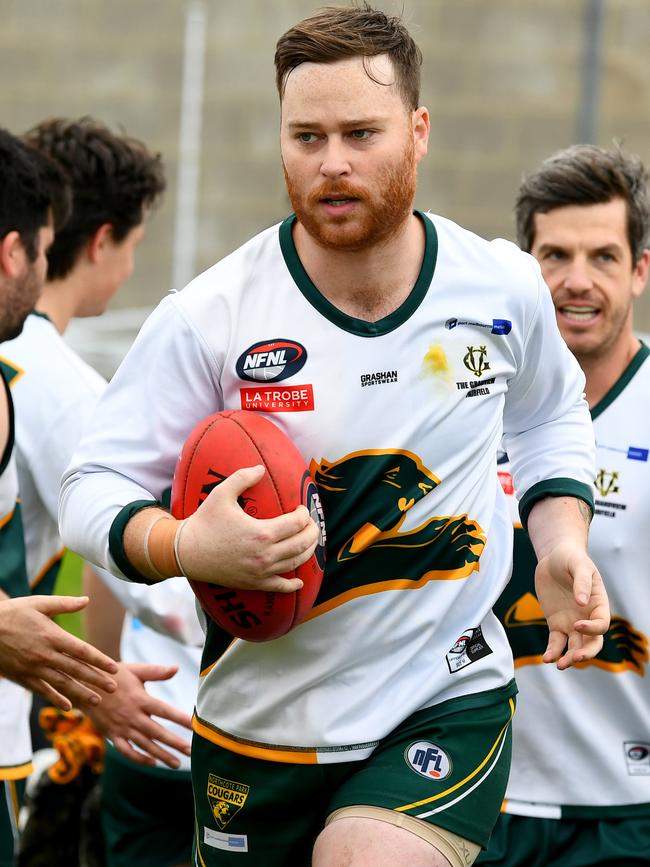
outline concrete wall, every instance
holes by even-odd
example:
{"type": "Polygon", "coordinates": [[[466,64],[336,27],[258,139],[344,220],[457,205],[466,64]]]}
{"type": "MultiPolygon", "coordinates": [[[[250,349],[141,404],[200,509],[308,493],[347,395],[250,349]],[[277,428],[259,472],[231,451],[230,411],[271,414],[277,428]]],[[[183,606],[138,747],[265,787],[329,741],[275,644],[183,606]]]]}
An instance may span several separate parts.
{"type": "MultiPolygon", "coordinates": [[[[513,236],[511,206],[521,176],[552,151],[574,142],[580,98],[586,0],[403,0],[377,0],[380,7],[403,14],[425,54],[423,100],[431,109],[433,124],[430,154],[420,173],[418,205],[443,213],[485,236],[513,236]]],[[[152,306],[172,285],[178,142],[185,19],[190,0],[0,0],[0,123],[18,133],[46,116],[91,114],[140,138],[165,155],[170,188],[140,250],[138,268],[113,307],[152,306]]],[[[278,156],[278,115],[272,63],[275,40],[286,28],[321,5],[308,0],[204,0],[206,45],[199,209],[195,271],[202,270],[258,230],[286,215],[288,207],[278,156]]],[[[615,136],[650,164],[650,64],[647,57],[650,10],[649,0],[604,0],[603,64],[598,143],[608,145],[615,136]]],[[[650,296],[639,303],[638,326],[650,330],[650,296]]]]}

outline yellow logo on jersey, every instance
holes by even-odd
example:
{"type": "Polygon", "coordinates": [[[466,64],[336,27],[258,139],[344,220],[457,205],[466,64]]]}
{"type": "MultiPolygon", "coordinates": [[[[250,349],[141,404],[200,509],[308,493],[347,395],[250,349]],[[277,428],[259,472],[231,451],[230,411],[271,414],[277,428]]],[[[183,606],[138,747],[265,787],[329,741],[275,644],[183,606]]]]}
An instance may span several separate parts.
{"type": "Polygon", "coordinates": [[[620,474],[616,471],[610,472],[601,468],[596,477],[594,484],[600,495],[604,497],[610,494],[619,493],[619,487],[617,483],[620,474]]]}
{"type": "Polygon", "coordinates": [[[207,795],[211,808],[212,814],[218,827],[223,830],[244,805],[247,799],[250,789],[249,785],[225,779],[209,772],[207,788],[207,795]]]}
{"type": "Polygon", "coordinates": [[[487,359],[487,347],[485,345],[477,347],[467,346],[467,352],[463,358],[463,362],[466,368],[477,377],[480,377],[485,371],[490,369],[490,365],[487,359]]]}

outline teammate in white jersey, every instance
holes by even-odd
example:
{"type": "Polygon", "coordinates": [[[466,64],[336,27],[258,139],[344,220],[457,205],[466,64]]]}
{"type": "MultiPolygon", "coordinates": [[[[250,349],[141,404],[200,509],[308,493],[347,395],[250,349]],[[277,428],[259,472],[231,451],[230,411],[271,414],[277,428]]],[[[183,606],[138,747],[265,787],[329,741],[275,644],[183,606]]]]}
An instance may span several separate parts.
{"type": "Polygon", "coordinates": [[[280,639],[261,644],[235,639],[209,624],[195,717],[192,764],[196,817],[194,864],[317,865],[468,865],[487,841],[505,789],[515,688],[508,642],[491,609],[510,573],[512,530],[493,466],[503,430],[513,450],[523,513],[545,566],[545,604],[552,630],[548,657],[563,668],[598,653],[609,612],[599,574],[585,552],[594,446],[580,371],[560,339],[547,290],[533,260],[506,242],[487,243],[443,218],[413,211],[417,165],[426,154],[430,115],[419,103],[420,52],[399,20],[365,6],[325,9],[290,29],[278,42],[276,53],[283,166],[295,215],[257,236],[159,305],[103,396],[63,482],[60,512],[63,537],[84,556],[135,581],[155,582],[176,541],[179,562],[168,570],[222,585],[292,592],[300,583],[280,576],[314,552],[319,532],[304,508],[268,521],[254,520],[239,507],[237,498],[261,476],[262,467],[244,468],[219,484],[194,515],[178,523],[155,503],[169,484],[181,445],[197,421],[222,407],[262,412],[290,435],[310,465],[324,503],[328,554],[323,587],[307,620],[280,639]]]}
{"type": "MultiPolygon", "coordinates": [[[[650,352],[633,334],[632,303],[645,289],[649,263],[650,204],[645,170],[638,157],[583,144],[554,154],[524,181],[519,191],[516,213],[519,243],[539,260],[554,301],[560,331],[586,374],[586,391],[596,434],[595,514],[588,549],[606,580],[613,617],[600,654],[564,675],[540,664],[543,647],[543,619],[534,586],[535,556],[523,530],[517,528],[513,577],[495,609],[503,622],[514,653],[520,696],[513,729],[513,763],[504,810],[483,863],[507,867],[577,867],[581,865],[642,865],[650,862],[650,696],[647,679],[650,608],[648,601],[650,494],[650,352]]],[[[510,465],[503,461],[498,467],[507,494],[511,492],[510,465]]]]}
{"type": "MultiPolygon", "coordinates": [[[[50,118],[26,133],[26,140],[65,170],[72,192],[72,213],[64,229],[57,234],[48,254],[49,274],[34,315],[29,316],[22,334],[4,347],[15,373],[17,463],[22,499],[28,572],[32,586],[44,593],[52,590],[63,552],[56,519],[60,480],[93,407],[106,386],[105,380],[65,344],[63,336],[72,317],[99,316],[133,270],[136,249],[144,234],[146,218],[158,202],[165,185],[161,157],[133,138],[115,133],[95,119],[50,118]]],[[[158,867],[189,862],[192,834],[191,790],[188,734],[198,675],[198,650],[187,648],[133,620],[101,581],[114,579],[87,569],[84,578],[90,601],[86,614],[86,636],[100,649],[120,659],[117,692],[90,716],[100,731],[114,742],[108,748],[103,779],[102,815],[107,826],[107,867],[136,863],[158,867]],[[133,762],[155,765],[157,759],[174,770],[140,769],[133,762]],[[149,862],[133,846],[147,848],[149,862]],[[171,801],[174,812],[164,809],[171,801]]],[[[125,607],[147,617],[141,602],[121,593],[125,607]]],[[[166,603],[170,614],[176,598],[166,603]]]]}
{"type": "MultiPolygon", "coordinates": [[[[51,615],[79,610],[87,599],[30,597],[26,571],[25,552],[14,452],[15,420],[7,366],[0,355],[0,785],[0,866],[14,865],[17,836],[16,816],[24,781],[31,771],[31,750],[28,722],[31,689],[67,710],[71,700],[81,703],[100,700],[97,691],[114,688],[115,684],[105,673],[117,670],[112,661],[52,623],[51,615]]],[[[46,253],[54,236],[54,227],[63,224],[69,210],[69,195],[63,176],[55,166],[6,131],[0,129],[0,342],[16,337],[43,287],[47,266],[46,253]]]]}

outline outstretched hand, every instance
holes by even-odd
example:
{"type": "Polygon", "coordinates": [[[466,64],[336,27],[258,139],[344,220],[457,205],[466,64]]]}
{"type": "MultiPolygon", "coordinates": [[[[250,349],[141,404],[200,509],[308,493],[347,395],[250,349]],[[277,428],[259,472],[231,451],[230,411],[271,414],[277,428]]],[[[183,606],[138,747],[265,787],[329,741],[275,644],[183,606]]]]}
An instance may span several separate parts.
{"type": "Polygon", "coordinates": [[[302,588],[302,580],[285,578],[280,574],[297,568],[312,556],[318,541],[319,531],[305,506],[299,506],[292,512],[270,519],[257,519],[247,514],[239,505],[238,498],[261,479],[265,471],[262,465],[236,471],[213,490],[195,513],[185,520],[178,543],[178,555],[185,575],[190,578],[231,587],[290,593],[302,588]]]}
{"type": "Polygon", "coordinates": [[[600,573],[583,548],[566,542],[558,545],[539,561],[535,574],[536,593],[548,623],[550,634],[547,649],[543,656],[543,662],[556,662],[558,669],[566,669],[572,665],[595,657],[601,650],[603,643],[602,637],[609,627],[610,615],[608,598],[600,573]]]}
{"type": "Polygon", "coordinates": [[[107,675],[117,673],[117,665],[112,659],[55,624],[50,618],[60,614],[77,612],[86,606],[89,597],[32,596],[0,600],[0,674],[20,684],[62,710],[70,710],[73,705],[86,708],[98,704],[101,700],[99,690],[106,694],[116,689],[116,681],[107,675]]]}
{"type": "Polygon", "coordinates": [[[99,732],[111,740],[118,751],[135,763],[153,766],[157,759],[172,768],[178,768],[180,764],[178,757],[169,752],[161,744],[187,755],[191,754],[189,742],[168,730],[154,720],[154,716],[174,722],[191,730],[191,716],[185,712],[151,696],[144,687],[145,681],[157,681],[170,679],[177,671],[177,667],[151,664],[121,662],[116,676],[118,688],[111,696],[104,699],[100,705],[89,710],[88,714],[99,732]]]}

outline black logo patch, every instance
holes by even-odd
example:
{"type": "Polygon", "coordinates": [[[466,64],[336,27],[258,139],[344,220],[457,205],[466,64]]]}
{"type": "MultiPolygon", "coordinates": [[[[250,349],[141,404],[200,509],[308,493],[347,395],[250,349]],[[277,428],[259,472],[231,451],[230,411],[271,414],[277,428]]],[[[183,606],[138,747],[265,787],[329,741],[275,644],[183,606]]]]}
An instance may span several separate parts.
{"type": "Polygon", "coordinates": [[[278,338],[259,342],[251,346],[240,355],[236,363],[236,373],[242,379],[255,382],[277,382],[288,378],[294,375],[302,369],[307,359],[307,351],[300,343],[287,339],[278,338]]]}
{"type": "Polygon", "coordinates": [[[446,655],[446,658],[449,670],[452,674],[486,656],[491,654],[492,652],[483,635],[481,627],[478,627],[466,629],[458,639],[446,655]]]}

